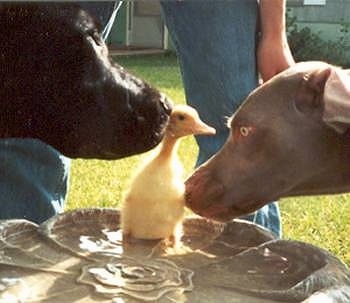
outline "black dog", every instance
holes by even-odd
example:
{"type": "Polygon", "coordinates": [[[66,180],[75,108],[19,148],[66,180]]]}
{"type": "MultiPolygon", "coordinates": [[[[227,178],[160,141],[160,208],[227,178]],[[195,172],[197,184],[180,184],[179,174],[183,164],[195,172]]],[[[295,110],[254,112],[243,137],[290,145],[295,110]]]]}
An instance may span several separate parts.
{"type": "Polygon", "coordinates": [[[155,146],[160,140],[172,106],[159,92],[110,61],[107,49],[99,34],[98,26],[94,19],[76,5],[52,3],[12,4],[0,4],[0,138],[13,137],[27,137],[38,138],[51,145],[69,157],[115,159],[145,151],[155,146]]]}

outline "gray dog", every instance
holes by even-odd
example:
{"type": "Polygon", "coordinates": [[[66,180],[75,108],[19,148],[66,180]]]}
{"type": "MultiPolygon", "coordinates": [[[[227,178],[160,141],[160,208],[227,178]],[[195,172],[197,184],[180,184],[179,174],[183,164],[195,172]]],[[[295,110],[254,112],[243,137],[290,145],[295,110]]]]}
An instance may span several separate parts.
{"type": "Polygon", "coordinates": [[[200,215],[221,220],[226,220],[253,212],[269,202],[282,197],[290,196],[346,192],[350,190],[350,78],[346,71],[322,62],[306,62],[298,64],[273,78],[252,92],[229,121],[230,135],[222,149],[218,153],[196,170],[186,183],[186,191],[187,205],[200,215]]]}

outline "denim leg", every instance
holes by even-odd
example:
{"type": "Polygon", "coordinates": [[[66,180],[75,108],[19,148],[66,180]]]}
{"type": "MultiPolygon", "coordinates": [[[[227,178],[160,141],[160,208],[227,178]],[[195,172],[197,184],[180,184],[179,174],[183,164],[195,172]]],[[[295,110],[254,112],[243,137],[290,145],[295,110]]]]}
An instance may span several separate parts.
{"type": "MultiPolygon", "coordinates": [[[[220,149],[226,140],[229,132],[226,126],[226,121],[239,106],[245,98],[257,85],[256,54],[255,55],[257,32],[258,9],[257,0],[201,1],[161,1],[162,9],[164,19],[177,52],[181,69],[187,103],[197,109],[202,119],[207,123],[216,128],[217,132],[216,136],[201,136],[195,137],[199,147],[199,153],[196,165],[200,165],[220,149]]],[[[280,230],[278,211],[278,205],[274,203],[268,206],[268,213],[264,212],[251,218],[255,222],[276,231],[280,230]]]]}
{"type": "Polygon", "coordinates": [[[71,160],[59,154],[56,150],[40,141],[33,139],[0,139],[0,219],[23,218],[38,223],[42,222],[54,215],[63,211],[64,203],[68,188],[68,174],[71,160]]]}
{"type": "Polygon", "coordinates": [[[253,0],[238,1],[166,1],[162,2],[163,13],[170,35],[178,53],[183,79],[187,103],[195,107],[206,122],[216,128],[218,134],[214,137],[210,136],[200,136],[196,138],[200,147],[198,166],[216,152],[224,143],[228,134],[228,130],[225,125],[226,120],[238,107],[251,90],[255,88],[257,84],[256,59],[255,55],[257,18],[257,3],[253,0]]]}
{"type": "Polygon", "coordinates": [[[250,215],[242,217],[242,219],[248,220],[260,225],[266,228],[272,232],[273,232],[276,237],[281,238],[282,236],[282,230],[279,207],[277,202],[271,202],[270,204],[266,205],[254,213],[250,215]]]}

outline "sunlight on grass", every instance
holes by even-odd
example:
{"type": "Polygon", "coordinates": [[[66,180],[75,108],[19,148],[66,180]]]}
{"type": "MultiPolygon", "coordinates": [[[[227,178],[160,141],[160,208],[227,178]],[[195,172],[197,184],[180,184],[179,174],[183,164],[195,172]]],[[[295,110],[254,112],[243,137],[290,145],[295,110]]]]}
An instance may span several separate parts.
{"type": "MultiPolygon", "coordinates": [[[[336,195],[333,196],[290,198],[282,200],[281,205],[283,224],[284,238],[303,241],[314,244],[329,250],[350,265],[350,195],[336,195]]],[[[67,209],[87,207],[118,207],[121,200],[122,193],[127,187],[131,175],[145,154],[116,161],[74,160],[72,167],[67,209]]],[[[126,57],[116,58],[119,63],[141,78],[145,79],[172,98],[175,103],[185,103],[180,73],[176,58],[172,56],[149,56],[147,57],[126,57]]],[[[188,137],[181,141],[179,154],[188,175],[193,169],[198,150],[197,146],[193,137],[188,137]]]]}
{"type": "Polygon", "coordinates": [[[281,206],[283,225],[285,233],[284,237],[298,240],[308,242],[312,244],[320,246],[339,256],[350,265],[350,239],[349,235],[350,227],[350,194],[344,194],[342,195],[334,195],[302,197],[282,199],[281,206]]]}
{"type": "MultiPolygon", "coordinates": [[[[74,160],[72,164],[70,184],[70,188],[68,197],[67,208],[71,209],[89,207],[119,207],[123,192],[128,188],[128,183],[132,174],[147,154],[143,154],[115,161],[87,160],[74,160]]],[[[182,140],[179,150],[179,156],[184,166],[186,175],[188,175],[193,169],[198,150],[193,137],[182,140]]]]}
{"type": "MultiPolygon", "coordinates": [[[[133,172],[140,162],[148,153],[114,161],[88,160],[74,160],[72,164],[70,186],[68,198],[67,208],[70,209],[86,207],[118,207],[122,197],[123,192],[127,189],[129,180],[133,172]]],[[[185,99],[178,64],[175,56],[149,56],[145,57],[122,57],[117,59],[118,63],[125,67],[134,74],[150,82],[149,83],[168,95],[175,103],[184,103],[185,99]]],[[[186,175],[188,175],[193,169],[196,157],[198,152],[198,148],[193,137],[193,136],[184,138],[181,142],[179,150],[179,156],[184,166],[186,175]]]]}

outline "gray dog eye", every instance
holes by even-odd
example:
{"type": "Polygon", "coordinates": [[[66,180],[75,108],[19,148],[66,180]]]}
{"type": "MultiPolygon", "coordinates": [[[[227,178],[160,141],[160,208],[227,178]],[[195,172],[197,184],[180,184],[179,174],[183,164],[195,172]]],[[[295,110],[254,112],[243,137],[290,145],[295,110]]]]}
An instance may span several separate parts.
{"type": "Polygon", "coordinates": [[[249,135],[250,131],[250,128],[245,126],[241,126],[239,130],[240,130],[240,134],[245,137],[249,135]]]}

